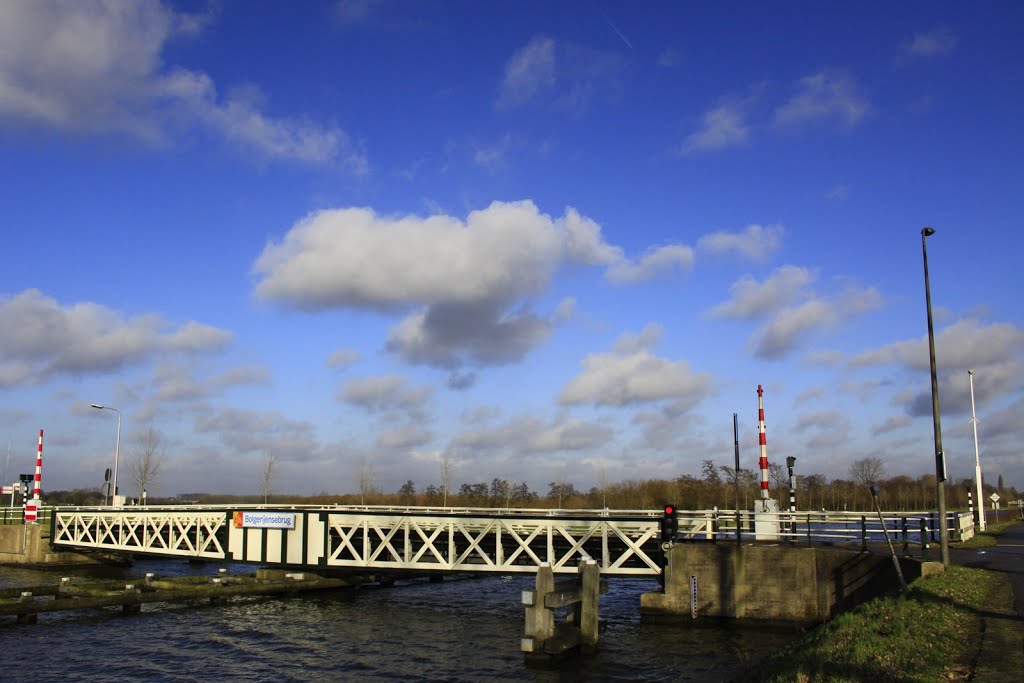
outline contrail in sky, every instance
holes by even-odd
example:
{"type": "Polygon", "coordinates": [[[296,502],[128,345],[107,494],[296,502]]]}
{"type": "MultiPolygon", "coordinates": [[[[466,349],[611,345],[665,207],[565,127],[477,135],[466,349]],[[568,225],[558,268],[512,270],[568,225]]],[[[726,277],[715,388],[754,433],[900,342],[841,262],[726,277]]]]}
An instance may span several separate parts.
{"type": "Polygon", "coordinates": [[[610,19],[606,13],[602,9],[601,13],[606,22],[612,29],[629,48],[633,49],[632,44],[610,19]]]}

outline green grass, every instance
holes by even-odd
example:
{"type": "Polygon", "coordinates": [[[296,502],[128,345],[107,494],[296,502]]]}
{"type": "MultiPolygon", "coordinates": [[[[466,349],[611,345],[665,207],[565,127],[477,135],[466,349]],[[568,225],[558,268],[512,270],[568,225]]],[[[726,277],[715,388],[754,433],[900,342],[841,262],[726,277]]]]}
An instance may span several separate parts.
{"type": "MultiPolygon", "coordinates": [[[[986,531],[976,533],[974,537],[965,542],[956,544],[954,547],[963,548],[978,548],[991,547],[997,545],[997,537],[1006,530],[1021,521],[1018,517],[1007,521],[987,524],[986,531]]],[[[1013,513],[1017,513],[1014,509],[1013,513]]]]}
{"type": "Polygon", "coordinates": [[[980,646],[980,613],[989,597],[1002,581],[1001,575],[983,570],[949,566],[944,573],[914,581],[907,596],[875,599],[816,628],[799,641],[760,666],[746,681],[814,683],[841,683],[865,681],[888,681],[901,683],[968,680],[980,646]]]}

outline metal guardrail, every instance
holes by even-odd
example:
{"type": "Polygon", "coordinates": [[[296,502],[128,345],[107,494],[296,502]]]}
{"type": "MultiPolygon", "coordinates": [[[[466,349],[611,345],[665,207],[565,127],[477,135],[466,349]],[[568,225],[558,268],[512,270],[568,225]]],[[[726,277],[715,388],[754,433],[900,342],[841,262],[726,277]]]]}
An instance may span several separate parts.
{"type": "MultiPolygon", "coordinates": [[[[24,508],[20,506],[13,507],[0,507],[0,525],[20,525],[24,524],[24,508]]],[[[55,507],[46,507],[40,506],[37,511],[37,520],[39,524],[49,526],[55,507]]]]}
{"type": "MultiPolygon", "coordinates": [[[[774,540],[791,543],[849,545],[859,546],[865,549],[872,543],[884,543],[886,530],[894,542],[902,545],[904,554],[909,554],[912,547],[920,549],[922,555],[926,556],[931,544],[939,541],[939,526],[937,513],[930,511],[918,511],[895,513],[884,513],[880,520],[878,515],[864,512],[812,512],[806,511],[765,513],[739,512],[739,534],[737,534],[737,511],[728,510],[679,513],[680,540],[693,540],[700,539],[722,541],[774,540]]],[[[951,541],[964,541],[970,539],[975,533],[973,518],[969,512],[947,513],[946,532],[951,541]]]]}

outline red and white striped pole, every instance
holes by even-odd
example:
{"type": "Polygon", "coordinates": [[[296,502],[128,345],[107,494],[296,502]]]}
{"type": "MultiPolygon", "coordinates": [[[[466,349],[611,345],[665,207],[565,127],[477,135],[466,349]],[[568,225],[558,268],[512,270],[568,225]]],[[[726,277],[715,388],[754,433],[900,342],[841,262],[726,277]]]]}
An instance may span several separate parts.
{"type": "Polygon", "coordinates": [[[769,499],[769,468],[767,456],[766,441],[766,429],[764,416],[763,399],[763,387],[759,384],[757,388],[758,400],[758,422],[760,454],[759,465],[761,474],[760,489],[762,501],[769,499]]]}
{"type": "Polygon", "coordinates": [[[34,483],[33,496],[26,504],[24,517],[25,521],[35,523],[37,520],[38,509],[41,504],[41,474],[43,443],[43,429],[40,428],[37,452],[37,457],[34,483]]]}

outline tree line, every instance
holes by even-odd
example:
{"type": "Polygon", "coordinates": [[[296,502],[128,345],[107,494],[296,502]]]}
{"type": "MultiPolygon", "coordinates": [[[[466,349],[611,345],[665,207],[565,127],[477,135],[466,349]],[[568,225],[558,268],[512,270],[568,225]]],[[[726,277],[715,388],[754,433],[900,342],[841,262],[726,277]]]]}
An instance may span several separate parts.
{"type": "MultiPolygon", "coordinates": [[[[150,504],[199,503],[265,503],[372,505],[401,505],[462,507],[586,509],[653,509],[670,502],[682,509],[751,509],[760,492],[760,471],[718,464],[709,459],[702,461],[699,475],[684,473],[673,479],[652,479],[603,482],[586,490],[561,478],[548,484],[546,490],[534,491],[526,481],[517,482],[498,477],[485,481],[453,482],[451,463],[441,469],[441,481],[420,487],[410,478],[393,493],[384,492],[374,483],[373,469],[364,462],[360,465],[357,492],[344,494],[317,493],[313,495],[275,494],[270,491],[277,460],[268,454],[263,464],[262,493],[251,495],[232,495],[201,493],[180,494],[173,498],[149,499],[150,504]]],[[[852,462],[845,477],[830,479],[821,473],[799,474],[794,478],[797,510],[868,511],[873,509],[869,485],[878,484],[880,505],[884,510],[903,511],[935,509],[935,474],[886,476],[883,460],[868,457],[852,462]]],[[[43,500],[54,505],[95,505],[103,502],[99,491],[91,489],[48,492],[43,500]]],[[[781,463],[769,463],[769,493],[784,511],[789,505],[789,472],[781,463]]],[[[948,509],[967,510],[969,492],[975,492],[972,478],[946,482],[945,492],[948,509]]],[[[1003,502],[1022,498],[1016,487],[1005,487],[1000,475],[995,486],[986,482],[984,492],[986,508],[992,506],[987,496],[998,491],[1003,502]]],[[[140,453],[158,451],[151,442],[140,453]]],[[[132,484],[141,484],[133,475],[132,484]]]]}

